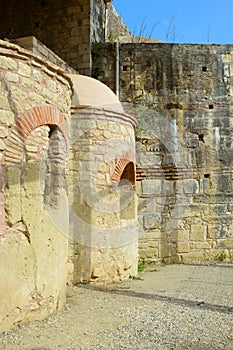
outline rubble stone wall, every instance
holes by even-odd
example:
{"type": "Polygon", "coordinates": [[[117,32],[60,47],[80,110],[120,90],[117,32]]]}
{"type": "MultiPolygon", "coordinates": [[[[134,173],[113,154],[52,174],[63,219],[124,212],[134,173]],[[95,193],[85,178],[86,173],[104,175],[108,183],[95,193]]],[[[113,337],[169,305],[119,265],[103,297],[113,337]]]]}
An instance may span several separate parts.
{"type": "MultiPolygon", "coordinates": [[[[72,86],[68,77],[63,74],[57,66],[47,63],[25,50],[14,45],[0,41],[0,117],[1,161],[0,228],[0,331],[3,331],[21,322],[42,318],[57,309],[63,307],[66,298],[67,260],[67,238],[59,230],[49,216],[44,204],[44,189],[43,185],[50,177],[48,167],[43,173],[40,160],[49,158],[54,143],[52,135],[59,126],[65,140],[66,134],[62,124],[69,115],[72,91],[72,86]]],[[[56,151],[60,149],[57,144],[56,151]]]]}
{"type": "MultiPolygon", "coordinates": [[[[140,254],[141,258],[152,260],[180,261],[185,262],[201,260],[229,261],[233,258],[232,203],[232,119],[233,45],[183,45],[158,43],[160,44],[120,44],[120,100],[126,102],[124,109],[137,118],[139,125],[137,132],[137,189],[139,197],[139,224],[141,232],[140,254]]],[[[114,90],[115,82],[116,50],[113,44],[98,45],[98,54],[93,56],[94,60],[93,65],[98,78],[114,90]]]]}
{"type": "Polygon", "coordinates": [[[68,279],[72,283],[92,281],[103,282],[122,280],[137,274],[137,261],[138,257],[137,240],[137,209],[135,191],[133,187],[135,183],[134,179],[135,165],[135,140],[134,133],[135,121],[128,116],[111,111],[100,109],[88,108],[86,109],[73,109],[71,118],[70,135],[71,142],[69,166],[69,187],[71,195],[71,204],[72,212],[70,218],[69,274],[68,279]],[[128,174],[123,173],[128,164],[133,164],[128,174]],[[120,181],[126,180],[124,184],[120,181]]]}
{"type": "Polygon", "coordinates": [[[38,0],[31,2],[23,1],[19,2],[14,0],[10,1],[2,0],[2,6],[5,10],[0,13],[0,37],[3,39],[16,39],[21,37],[34,36],[60,57],[75,70],[88,75],[90,70],[90,0],[80,0],[76,1],[72,0],[64,1],[60,0],[56,1],[42,1],[38,0]]]}

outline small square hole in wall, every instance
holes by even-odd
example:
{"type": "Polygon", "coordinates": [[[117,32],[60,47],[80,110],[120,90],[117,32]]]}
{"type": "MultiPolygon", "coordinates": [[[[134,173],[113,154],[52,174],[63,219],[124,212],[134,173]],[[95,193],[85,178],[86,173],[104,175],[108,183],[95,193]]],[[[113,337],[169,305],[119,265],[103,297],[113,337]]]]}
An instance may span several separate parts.
{"type": "Polygon", "coordinates": [[[209,109],[214,109],[214,105],[213,104],[209,104],[209,109]]]}
{"type": "Polygon", "coordinates": [[[204,174],[204,178],[209,178],[210,176],[210,174],[204,174]]]}
{"type": "Polygon", "coordinates": [[[123,71],[127,71],[127,66],[125,65],[123,65],[123,71]]]}
{"type": "Polygon", "coordinates": [[[203,72],[207,72],[208,70],[209,69],[205,66],[203,66],[202,69],[203,72]]]}

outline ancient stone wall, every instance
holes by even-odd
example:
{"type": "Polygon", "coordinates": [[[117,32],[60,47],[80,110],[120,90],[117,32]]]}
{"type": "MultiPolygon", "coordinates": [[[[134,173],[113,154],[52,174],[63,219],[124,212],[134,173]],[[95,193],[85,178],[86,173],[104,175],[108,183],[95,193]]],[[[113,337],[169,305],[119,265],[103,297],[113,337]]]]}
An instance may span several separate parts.
{"type": "MultiPolygon", "coordinates": [[[[25,0],[18,2],[15,0],[10,1],[2,0],[1,5],[4,10],[0,14],[0,38],[5,40],[5,38],[14,41],[19,38],[24,37],[34,36],[63,60],[76,71],[82,74],[90,75],[91,65],[91,42],[103,42],[107,40],[115,41],[120,35],[130,35],[130,32],[114,8],[109,1],[99,0],[72,0],[64,1],[60,0],[51,2],[46,0],[44,1],[37,0],[30,3],[25,0]]],[[[45,54],[42,45],[38,45],[38,52],[40,56],[45,54]]],[[[53,58],[54,63],[54,56],[46,51],[47,59],[53,58]]]]}
{"type": "Polygon", "coordinates": [[[110,1],[98,0],[91,0],[91,43],[108,42],[113,42],[117,41],[120,37],[125,36],[130,36],[131,32],[125,24],[120,16],[110,1]]]}
{"type": "MultiPolygon", "coordinates": [[[[45,207],[45,185],[51,177],[50,172],[56,173],[60,168],[55,165],[54,169],[41,167],[41,160],[51,160],[51,152],[54,147],[53,135],[55,127],[60,127],[65,139],[66,135],[63,125],[64,121],[69,116],[72,90],[70,79],[62,73],[58,67],[40,59],[29,52],[14,45],[0,41],[0,98],[1,178],[1,200],[0,263],[0,332],[20,322],[41,318],[63,306],[66,298],[66,278],[67,238],[59,230],[49,217],[45,207]]],[[[59,152],[60,140],[56,139],[56,151],[59,152]]],[[[53,190],[60,190],[62,186],[54,184],[53,190]]],[[[50,194],[54,193],[50,187],[50,194]]],[[[60,144],[64,147],[65,141],[60,144]]]]}
{"type": "Polygon", "coordinates": [[[85,109],[76,109],[72,110],[71,124],[70,128],[72,144],[70,152],[69,171],[69,187],[71,194],[70,238],[69,281],[74,283],[92,281],[103,282],[122,280],[137,274],[137,261],[138,257],[137,240],[137,207],[134,187],[135,183],[135,142],[134,131],[135,121],[128,116],[111,111],[93,108],[85,109]]]}
{"type": "Polygon", "coordinates": [[[34,36],[64,60],[73,68],[81,73],[89,74],[90,66],[90,0],[46,1],[41,1],[37,0],[32,2],[24,1],[10,1],[2,0],[1,5],[4,9],[0,15],[0,38],[16,39],[20,37],[34,36]]]}
{"type": "Polygon", "coordinates": [[[121,17],[117,12],[113,5],[110,2],[107,6],[107,40],[104,41],[113,42],[117,41],[120,37],[125,36],[131,36],[131,32],[130,31],[123,21],[121,17]]]}
{"type": "Polygon", "coordinates": [[[22,47],[27,50],[32,52],[34,55],[38,56],[43,59],[56,65],[67,73],[72,74],[76,73],[76,71],[72,68],[64,61],[51,50],[43,44],[36,39],[35,37],[31,36],[29,37],[20,38],[13,40],[11,40],[11,42],[22,47]]]}
{"type": "MultiPolygon", "coordinates": [[[[121,44],[120,49],[120,100],[130,102],[124,107],[138,119],[139,125],[137,136],[137,189],[139,196],[139,223],[141,230],[140,254],[142,258],[154,260],[161,259],[168,261],[218,260],[223,261],[232,260],[233,247],[232,224],[232,138],[232,111],[233,45],[181,45],[161,44],[121,44]]],[[[100,79],[114,90],[115,84],[116,51],[114,45],[106,44],[98,47],[98,55],[93,55],[95,71],[100,79]]]]}

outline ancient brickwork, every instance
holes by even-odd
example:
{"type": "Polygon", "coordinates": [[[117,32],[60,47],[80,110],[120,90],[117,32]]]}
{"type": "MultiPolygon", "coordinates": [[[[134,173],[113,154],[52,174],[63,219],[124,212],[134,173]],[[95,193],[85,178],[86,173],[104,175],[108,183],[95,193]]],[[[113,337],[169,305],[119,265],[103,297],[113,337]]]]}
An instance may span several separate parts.
{"type": "MultiPolygon", "coordinates": [[[[60,127],[65,140],[66,133],[63,124],[70,113],[72,86],[70,80],[57,66],[40,59],[29,52],[15,45],[0,41],[0,105],[1,123],[0,127],[1,139],[1,197],[0,270],[0,331],[4,330],[19,322],[42,318],[57,309],[63,307],[66,297],[66,273],[67,239],[51,221],[45,209],[43,201],[43,175],[50,177],[48,170],[43,174],[40,161],[49,157],[52,148],[51,141],[54,128],[60,127]]],[[[56,150],[59,151],[57,139],[56,150]]]]}
{"type": "Polygon", "coordinates": [[[27,50],[32,52],[35,55],[40,57],[41,58],[58,66],[62,69],[68,73],[72,74],[77,72],[72,68],[64,61],[51,50],[43,44],[36,39],[35,37],[31,36],[29,37],[20,38],[13,40],[11,40],[11,42],[22,47],[27,50]]]}
{"type": "Polygon", "coordinates": [[[10,2],[5,0],[1,2],[4,9],[0,15],[0,38],[4,39],[6,38],[22,46],[28,46],[28,42],[17,41],[18,38],[33,36],[43,43],[39,45],[34,38],[35,53],[48,59],[62,67],[67,68],[70,73],[72,72],[69,67],[82,74],[90,75],[91,67],[91,46],[92,42],[103,42],[107,40],[114,41],[120,36],[131,34],[114,8],[109,1],[99,0],[71,0],[65,1],[59,0],[54,2],[37,0],[30,4],[25,0],[21,1],[20,3],[15,0],[10,2]],[[60,62],[54,55],[43,48],[43,44],[45,45],[63,60],[67,63],[60,62]]]}
{"type": "MultiPolygon", "coordinates": [[[[129,163],[135,164],[135,144],[134,131],[135,121],[128,116],[111,111],[100,109],[79,109],[75,108],[72,112],[70,131],[70,137],[72,144],[70,151],[69,172],[69,187],[71,195],[72,216],[70,231],[71,242],[70,247],[69,272],[69,282],[102,281],[119,281],[137,273],[137,235],[135,195],[133,185],[124,170],[129,163]],[[121,180],[126,180],[125,187],[121,180]]],[[[133,165],[132,171],[133,175],[135,170],[133,165]]]]}
{"type": "Polygon", "coordinates": [[[15,39],[21,37],[34,36],[63,59],[73,68],[81,73],[89,74],[90,64],[90,0],[80,0],[76,1],[72,0],[64,1],[60,0],[56,1],[41,1],[37,0],[30,3],[26,1],[17,2],[16,0],[10,2],[5,0],[1,2],[4,9],[0,15],[0,38],[15,39]]]}
{"type": "MultiPolygon", "coordinates": [[[[142,258],[155,260],[159,258],[167,261],[226,260],[232,259],[232,164],[231,154],[232,112],[233,45],[185,45],[163,44],[121,44],[120,49],[120,100],[131,102],[124,107],[138,119],[139,125],[137,140],[137,189],[139,196],[139,224],[141,228],[141,236],[140,253],[142,258]]],[[[98,47],[98,56],[93,55],[95,71],[99,73],[99,78],[114,90],[115,82],[116,51],[114,45],[106,44],[98,47]]]]}

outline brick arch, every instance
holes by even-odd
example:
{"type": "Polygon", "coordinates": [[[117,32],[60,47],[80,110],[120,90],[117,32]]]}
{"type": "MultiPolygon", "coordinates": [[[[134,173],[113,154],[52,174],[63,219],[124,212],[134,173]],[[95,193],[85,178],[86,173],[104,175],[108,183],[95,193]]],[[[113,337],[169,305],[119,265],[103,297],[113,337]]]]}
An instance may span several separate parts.
{"type": "Polygon", "coordinates": [[[127,158],[121,158],[117,163],[115,167],[114,171],[111,178],[112,178],[112,181],[120,182],[123,179],[125,179],[131,182],[132,185],[135,185],[136,181],[136,168],[135,163],[127,158]]]}
{"type": "Polygon", "coordinates": [[[48,105],[42,106],[37,106],[19,116],[19,117],[15,122],[11,129],[11,132],[7,140],[6,145],[6,149],[4,153],[6,163],[21,163],[22,155],[23,150],[25,141],[30,133],[35,129],[40,126],[45,125],[49,125],[56,126],[60,128],[66,140],[67,140],[67,132],[65,122],[64,124],[65,119],[62,113],[56,107],[48,105]]]}

